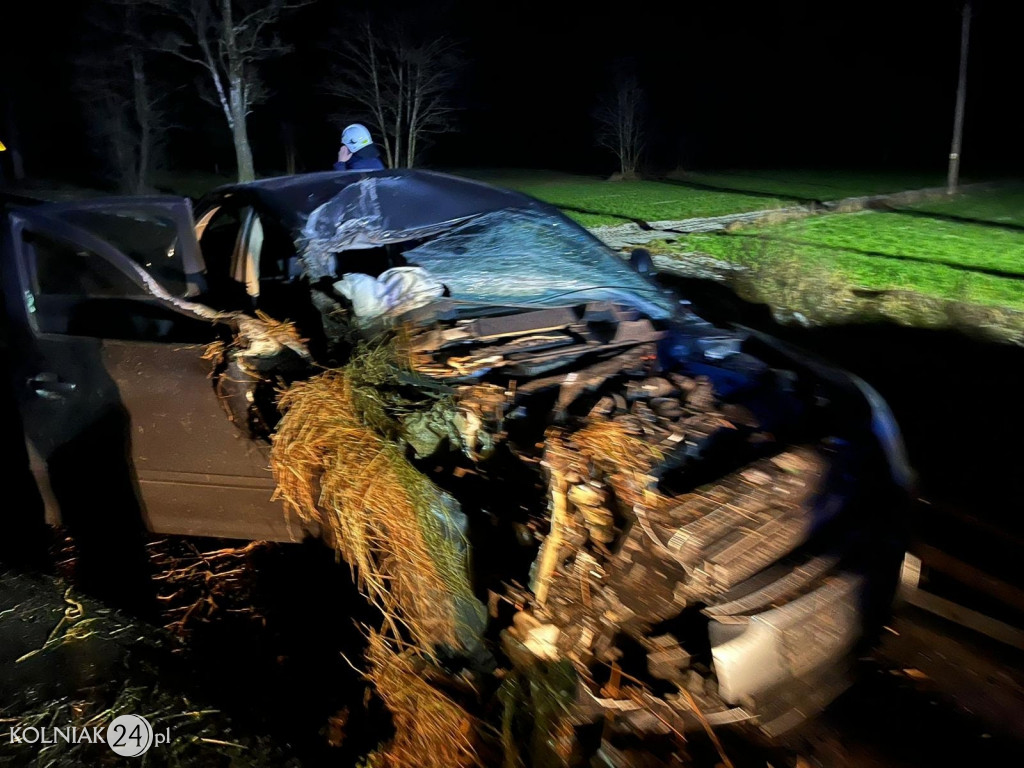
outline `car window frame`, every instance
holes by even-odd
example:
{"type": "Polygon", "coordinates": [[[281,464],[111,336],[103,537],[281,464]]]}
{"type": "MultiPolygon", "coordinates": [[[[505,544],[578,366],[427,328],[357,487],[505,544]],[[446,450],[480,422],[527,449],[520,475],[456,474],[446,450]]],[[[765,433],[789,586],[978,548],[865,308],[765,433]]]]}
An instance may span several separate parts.
{"type": "MultiPolygon", "coordinates": [[[[9,232],[13,249],[13,265],[17,274],[18,285],[25,322],[32,335],[41,339],[89,338],[114,340],[107,338],[43,330],[38,321],[37,299],[39,299],[36,254],[32,248],[23,246],[26,234],[33,233],[46,237],[73,248],[84,250],[105,261],[140,289],[138,294],[129,296],[92,296],[91,298],[129,300],[158,305],[185,317],[192,316],[161,296],[146,283],[148,279],[168,292],[156,279],[132,259],[106,241],[83,228],[55,216],[72,205],[51,206],[13,209],[8,212],[9,232]]],[[[163,344],[172,342],[139,340],[135,343],[163,344]]],[[[82,299],[90,298],[87,294],[81,294],[82,299]]],[[[193,231],[190,223],[187,232],[193,231]]],[[[57,296],[71,294],[51,294],[57,296]]]]}
{"type": "MultiPolygon", "coordinates": [[[[117,198],[103,197],[59,203],[49,203],[27,209],[51,219],[58,219],[64,212],[89,212],[115,214],[119,211],[127,212],[145,210],[157,211],[174,223],[177,232],[183,272],[183,280],[188,287],[183,297],[198,295],[199,289],[197,279],[206,269],[199,247],[191,204],[189,199],[157,195],[117,198]]],[[[80,227],[65,221],[67,225],[89,234],[93,238],[110,246],[122,257],[136,264],[135,260],[118,250],[116,246],[80,227]]],[[[140,269],[146,269],[138,264],[140,269]]]]}

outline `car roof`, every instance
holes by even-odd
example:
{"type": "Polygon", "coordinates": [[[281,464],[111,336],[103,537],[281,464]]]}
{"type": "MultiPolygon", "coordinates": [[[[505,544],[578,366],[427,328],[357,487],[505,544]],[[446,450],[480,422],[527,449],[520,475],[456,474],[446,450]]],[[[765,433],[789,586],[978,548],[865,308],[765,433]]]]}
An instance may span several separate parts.
{"type": "Polygon", "coordinates": [[[492,186],[482,182],[431,171],[402,169],[365,172],[357,171],[330,171],[279,177],[225,186],[214,191],[200,204],[200,208],[208,207],[205,201],[213,199],[211,205],[230,197],[239,196],[262,209],[270,212],[285,226],[294,230],[300,229],[312,212],[341,193],[348,187],[371,178],[377,179],[389,190],[390,207],[406,209],[417,218],[445,221],[511,208],[550,209],[547,205],[520,193],[492,186]]]}

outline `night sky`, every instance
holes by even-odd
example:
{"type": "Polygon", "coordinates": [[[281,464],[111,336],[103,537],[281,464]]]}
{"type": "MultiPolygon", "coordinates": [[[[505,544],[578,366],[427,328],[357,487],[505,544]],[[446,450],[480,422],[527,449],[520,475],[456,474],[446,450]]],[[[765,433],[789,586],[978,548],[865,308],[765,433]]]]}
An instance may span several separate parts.
{"type": "MultiPolygon", "coordinates": [[[[250,118],[257,169],[267,174],[283,167],[282,130],[287,123],[298,138],[300,170],[330,167],[344,116],[319,88],[329,60],[329,28],[342,29],[362,7],[385,16],[414,15],[418,29],[455,38],[465,64],[452,98],[460,113],[456,129],[436,139],[422,159],[431,166],[543,167],[597,173],[613,171],[615,159],[595,147],[591,114],[616,65],[635,71],[647,93],[650,132],[646,160],[648,169],[806,166],[908,170],[944,168],[950,139],[959,50],[960,3],[948,0],[914,3],[724,3],[629,4],[616,13],[552,0],[521,0],[507,5],[451,0],[430,4],[322,0],[298,12],[282,30],[296,50],[265,67],[272,95],[250,118]]],[[[21,132],[29,172],[72,177],[89,173],[92,161],[85,132],[88,108],[72,96],[73,52],[85,44],[83,32],[94,2],[8,2],[2,19],[4,88],[21,132]]],[[[1023,14],[1020,3],[975,0],[963,157],[965,173],[1019,174],[1024,168],[1021,108],[1023,14]]],[[[211,107],[196,102],[188,86],[171,97],[178,125],[168,130],[164,163],[179,170],[233,171],[233,156],[222,116],[211,107]]],[[[187,84],[198,74],[169,59],[156,64],[160,76],[187,84]]]]}

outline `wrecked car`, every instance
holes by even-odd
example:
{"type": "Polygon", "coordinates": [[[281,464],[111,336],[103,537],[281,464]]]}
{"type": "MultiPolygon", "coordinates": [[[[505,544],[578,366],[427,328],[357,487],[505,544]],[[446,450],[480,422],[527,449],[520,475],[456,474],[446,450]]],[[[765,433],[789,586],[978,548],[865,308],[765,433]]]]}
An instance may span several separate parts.
{"type": "Polygon", "coordinates": [[[886,616],[904,547],[900,510],[910,479],[898,430],[885,403],[867,384],[753,329],[713,327],[648,272],[641,253],[625,259],[553,208],[526,196],[453,176],[421,171],[312,173],[225,187],[191,207],[187,200],[139,197],[8,208],[2,240],[6,306],[15,350],[15,379],[30,458],[51,522],[60,523],[63,500],[51,491],[52,457],[111,409],[123,415],[128,457],[145,525],[154,532],[289,541],[317,534],[342,554],[385,619],[368,652],[372,678],[396,722],[394,758],[436,745],[447,764],[470,764],[481,748],[474,723],[496,717],[488,697],[499,689],[501,743],[524,764],[583,764],[599,750],[609,765],[629,765],[636,749],[670,759],[686,731],[742,723],[776,736],[833,699],[847,685],[856,648],[870,641],[886,616]],[[412,676],[437,706],[430,710],[393,676],[412,676]]]}

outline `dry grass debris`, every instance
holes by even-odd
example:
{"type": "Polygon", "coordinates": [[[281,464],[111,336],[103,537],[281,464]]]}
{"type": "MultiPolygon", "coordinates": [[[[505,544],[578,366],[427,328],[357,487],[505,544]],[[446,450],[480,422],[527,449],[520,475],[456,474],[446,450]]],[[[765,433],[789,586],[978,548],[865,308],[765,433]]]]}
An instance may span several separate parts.
{"type": "Polygon", "coordinates": [[[480,765],[474,744],[477,722],[458,702],[429,682],[422,669],[423,659],[410,651],[399,651],[379,633],[370,633],[366,657],[369,665],[367,675],[392,715],[395,731],[394,739],[371,757],[371,765],[385,765],[391,768],[457,768],[480,765]]]}
{"type": "Polygon", "coordinates": [[[394,638],[407,638],[426,653],[438,645],[460,647],[457,603],[460,597],[472,597],[465,568],[465,547],[453,542],[453,532],[459,530],[451,517],[455,504],[407,460],[401,447],[381,434],[391,431],[383,404],[375,388],[358,386],[348,369],[328,371],[307,381],[294,384],[279,400],[283,416],[273,440],[272,462],[278,486],[277,494],[304,522],[318,524],[325,539],[353,568],[360,588],[382,610],[394,638]]]}

